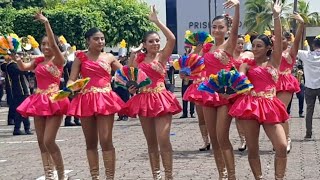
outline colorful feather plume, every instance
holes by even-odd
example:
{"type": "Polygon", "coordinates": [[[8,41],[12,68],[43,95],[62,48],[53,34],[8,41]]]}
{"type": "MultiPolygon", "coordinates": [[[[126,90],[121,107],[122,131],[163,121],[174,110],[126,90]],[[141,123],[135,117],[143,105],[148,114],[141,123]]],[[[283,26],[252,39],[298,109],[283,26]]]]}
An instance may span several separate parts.
{"type": "Polygon", "coordinates": [[[184,74],[187,76],[197,76],[201,73],[205,66],[204,62],[204,58],[196,54],[190,54],[186,56],[183,56],[180,58],[173,61],[173,66],[176,70],[180,70],[181,75],[182,74],[184,74]]]}
{"type": "Polygon", "coordinates": [[[253,86],[246,76],[242,74],[241,74],[235,69],[230,70],[232,71],[227,71],[223,69],[216,74],[211,74],[208,81],[203,82],[199,87],[198,90],[205,91],[210,92],[208,93],[213,93],[217,92],[218,93],[231,94],[235,94],[235,93],[239,94],[244,93],[248,91],[253,88],[253,86]]]}
{"type": "Polygon", "coordinates": [[[54,101],[58,101],[63,99],[67,97],[75,92],[80,91],[87,85],[90,80],[90,79],[88,76],[87,78],[81,79],[79,79],[61,90],[60,90],[56,93],[52,94],[50,97],[50,99],[54,101]]]}
{"type": "Polygon", "coordinates": [[[195,32],[188,35],[186,35],[185,40],[185,44],[191,45],[193,46],[197,46],[199,44],[209,43],[213,43],[214,42],[214,38],[208,33],[204,31],[198,31],[200,32],[195,32]]]}
{"type": "Polygon", "coordinates": [[[151,84],[151,79],[142,71],[137,68],[127,66],[123,66],[122,68],[117,70],[114,77],[115,79],[115,84],[126,89],[132,86],[132,85],[136,87],[137,89],[148,85],[151,84]]]}
{"type": "Polygon", "coordinates": [[[0,36],[0,54],[3,55],[9,55],[13,53],[16,53],[21,46],[21,44],[19,40],[20,39],[15,37],[4,35],[2,36],[0,36]]]}

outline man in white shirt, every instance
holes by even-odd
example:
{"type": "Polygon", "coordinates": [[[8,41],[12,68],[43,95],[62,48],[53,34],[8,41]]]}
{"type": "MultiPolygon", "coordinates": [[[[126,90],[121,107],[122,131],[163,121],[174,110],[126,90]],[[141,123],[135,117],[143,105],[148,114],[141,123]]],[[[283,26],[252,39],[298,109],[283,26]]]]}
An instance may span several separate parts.
{"type": "Polygon", "coordinates": [[[318,96],[320,96],[320,35],[318,35],[313,41],[313,47],[314,51],[311,51],[299,50],[298,54],[298,58],[303,62],[304,66],[303,66],[305,78],[305,98],[307,106],[306,117],[306,133],[305,137],[306,139],[310,139],[312,135],[312,123],[315,103],[318,96]]]}

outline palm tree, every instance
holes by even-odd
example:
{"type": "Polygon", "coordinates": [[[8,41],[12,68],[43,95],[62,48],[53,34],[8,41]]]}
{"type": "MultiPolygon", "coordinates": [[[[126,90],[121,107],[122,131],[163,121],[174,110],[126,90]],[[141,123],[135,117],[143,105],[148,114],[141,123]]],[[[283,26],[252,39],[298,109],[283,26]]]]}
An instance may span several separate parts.
{"type": "Polygon", "coordinates": [[[301,16],[304,20],[307,26],[316,26],[320,25],[320,14],[317,12],[310,12],[309,3],[304,0],[299,0],[298,3],[298,11],[301,16]]]}
{"type": "MultiPolygon", "coordinates": [[[[261,34],[266,30],[272,30],[273,26],[272,12],[272,8],[273,0],[247,0],[245,4],[246,8],[246,13],[245,18],[244,25],[247,29],[248,33],[254,31],[260,34],[261,34]]],[[[292,4],[288,4],[286,0],[282,0],[283,5],[282,8],[281,20],[283,25],[285,29],[288,29],[290,26],[288,21],[291,13],[292,13],[292,4]]]]}
{"type": "Polygon", "coordinates": [[[246,9],[246,13],[245,18],[244,25],[247,29],[249,33],[254,31],[258,33],[262,33],[267,29],[271,30],[271,25],[272,17],[272,13],[270,5],[269,0],[249,0],[245,2],[246,9]]]}
{"type": "MultiPolygon", "coordinates": [[[[306,27],[315,26],[319,26],[320,24],[320,14],[317,12],[310,12],[309,3],[304,0],[299,0],[298,3],[298,12],[304,20],[305,24],[305,28],[304,29],[302,38],[303,40],[306,39],[306,27]]],[[[303,41],[301,41],[301,47],[303,47],[303,41]]]]}

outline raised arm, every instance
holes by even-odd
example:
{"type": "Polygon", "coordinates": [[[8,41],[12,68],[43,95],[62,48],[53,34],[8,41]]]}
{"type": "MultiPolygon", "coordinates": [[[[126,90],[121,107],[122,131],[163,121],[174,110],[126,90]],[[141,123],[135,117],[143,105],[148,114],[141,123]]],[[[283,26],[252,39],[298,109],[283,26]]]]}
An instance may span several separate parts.
{"type": "Polygon", "coordinates": [[[273,48],[272,59],[272,63],[275,68],[277,68],[280,66],[282,54],[282,28],[280,20],[281,6],[281,0],[276,0],[273,7],[273,11],[274,27],[274,35],[275,35],[273,48]]]}
{"type": "Polygon", "coordinates": [[[302,17],[298,13],[294,13],[292,16],[298,23],[299,24],[297,29],[294,41],[292,46],[290,50],[290,55],[295,58],[297,55],[299,47],[300,41],[301,41],[304,28],[304,21],[302,17]]]}
{"type": "Polygon", "coordinates": [[[59,48],[56,41],[55,42],[54,34],[51,27],[49,22],[47,18],[43,15],[41,11],[37,13],[36,12],[35,19],[41,22],[45,25],[45,28],[49,43],[50,46],[54,56],[53,63],[58,66],[63,66],[64,62],[64,57],[59,48]]]}
{"type": "Polygon", "coordinates": [[[230,32],[229,37],[224,48],[227,53],[232,54],[236,46],[236,42],[238,37],[238,32],[240,20],[240,9],[239,0],[229,0],[223,4],[225,8],[230,8],[235,7],[235,13],[232,22],[232,26],[230,32]]]}
{"type": "Polygon", "coordinates": [[[161,54],[160,59],[159,59],[162,64],[166,64],[168,59],[171,55],[175,46],[176,39],[173,33],[158,19],[156,10],[154,5],[153,4],[151,11],[151,12],[149,16],[149,20],[155,23],[160,29],[163,33],[167,39],[167,42],[164,48],[161,52],[161,54]]]}

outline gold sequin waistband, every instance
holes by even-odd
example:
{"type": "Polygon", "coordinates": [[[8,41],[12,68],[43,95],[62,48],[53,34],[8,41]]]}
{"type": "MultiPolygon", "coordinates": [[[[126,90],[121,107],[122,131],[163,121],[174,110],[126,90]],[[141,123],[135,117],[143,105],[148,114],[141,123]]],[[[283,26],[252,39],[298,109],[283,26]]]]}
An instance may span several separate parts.
{"type": "Polygon", "coordinates": [[[197,78],[193,80],[193,84],[198,84],[203,82],[208,78],[204,77],[200,77],[202,78],[197,78]]]}
{"type": "Polygon", "coordinates": [[[268,91],[261,91],[257,93],[256,91],[252,90],[251,89],[250,93],[252,96],[261,97],[268,98],[272,98],[276,96],[276,88],[273,88],[268,91]]]}
{"type": "Polygon", "coordinates": [[[287,68],[286,70],[281,72],[280,70],[279,73],[279,74],[284,75],[288,75],[292,73],[291,69],[287,68]]]}
{"type": "Polygon", "coordinates": [[[35,92],[35,94],[45,94],[45,95],[54,93],[58,91],[59,91],[59,85],[57,84],[50,84],[47,89],[43,89],[37,88],[35,92]]]}
{"type": "Polygon", "coordinates": [[[81,94],[92,93],[106,93],[111,91],[112,89],[110,84],[107,84],[106,86],[102,88],[103,87],[98,87],[92,86],[88,89],[84,89],[80,92],[81,94]]]}
{"type": "Polygon", "coordinates": [[[166,89],[165,86],[165,84],[164,83],[160,83],[158,84],[156,85],[158,86],[151,88],[153,87],[143,87],[139,89],[139,92],[142,93],[157,93],[161,92],[166,89]]]}

